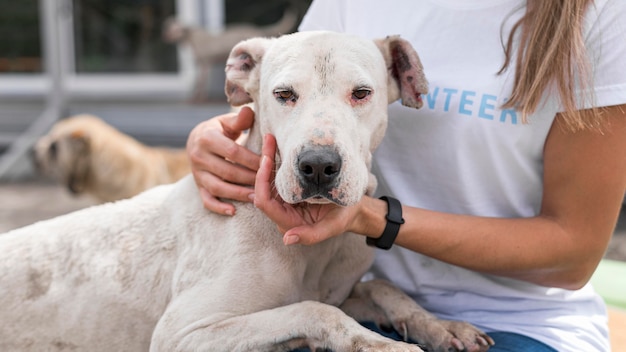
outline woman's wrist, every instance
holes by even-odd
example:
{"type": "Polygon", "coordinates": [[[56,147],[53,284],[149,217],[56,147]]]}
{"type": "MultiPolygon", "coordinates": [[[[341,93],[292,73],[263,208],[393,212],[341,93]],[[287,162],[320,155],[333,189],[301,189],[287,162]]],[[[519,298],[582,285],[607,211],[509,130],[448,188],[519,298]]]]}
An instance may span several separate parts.
{"type": "Polygon", "coordinates": [[[401,225],[405,223],[402,213],[402,204],[396,199],[389,196],[383,196],[378,199],[384,200],[387,204],[388,211],[385,217],[386,221],[385,229],[380,237],[378,238],[367,237],[366,244],[377,247],[381,249],[388,250],[392,247],[399,233],[401,225]]]}
{"type": "Polygon", "coordinates": [[[379,238],[382,234],[386,225],[387,203],[383,200],[367,196],[364,196],[357,206],[358,208],[356,215],[350,228],[350,232],[356,233],[371,238],[379,238]]]}

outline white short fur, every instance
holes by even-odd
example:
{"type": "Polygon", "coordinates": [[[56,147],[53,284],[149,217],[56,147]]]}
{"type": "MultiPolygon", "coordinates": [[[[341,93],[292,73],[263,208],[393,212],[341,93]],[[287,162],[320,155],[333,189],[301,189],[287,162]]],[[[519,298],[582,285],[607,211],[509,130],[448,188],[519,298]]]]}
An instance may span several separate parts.
{"type": "MultiPolygon", "coordinates": [[[[159,186],[130,199],[100,205],[0,235],[0,350],[7,351],[287,351],[300,346],[332,351],[422,351],[418,346],[392,341],[364,328],[337,307],[360,319],[369,319],[393,327],[437,350],[457,349],[486,350],[483,334],[467,324],[438,321],[391,285],[378,281],[355,285],[370,265],[374,254],[361,235],[345,234],[312,246],[285,246],[275,225],[251,204],[237,204],[238,214],[232,218],[211,213],[203,209],[194,180],[189,176],[173,185],[159,186]]],[[[259,151],[261,134],[271,132],[276,136],[282,162],[275,183],[284,199],[301,201],[291,158],[307,144],[336,145],[345,161],[336,198],[348,204],[356,201],[366,190],[370,153],[383,136],[387,102],[401,97],[409,105],[420,106],[419,94],[425,93],[388,79],[387,66],[401,80],[413,74],[413,81],[426,85],[416,55],[404,63],[402,72],[369,41],[335,33],[301,33],[273,40],[255,39],[234,47],[227,69],[227,94],[235,105],[253,101],[258,115],[247,146],[259,151]],[[296,104],[282,104],[273,93],[277,86],[290,87],[299,95],[296,104]],[[367,101],[354,101],[352,91],[363,86],[373,91],[367,101]],[[390,82],[398,95],[387,92],[390,82]]],[[[389,38],[379,42],[382,52],[396,44],[408,50],[400,38],[389,38]]]]}

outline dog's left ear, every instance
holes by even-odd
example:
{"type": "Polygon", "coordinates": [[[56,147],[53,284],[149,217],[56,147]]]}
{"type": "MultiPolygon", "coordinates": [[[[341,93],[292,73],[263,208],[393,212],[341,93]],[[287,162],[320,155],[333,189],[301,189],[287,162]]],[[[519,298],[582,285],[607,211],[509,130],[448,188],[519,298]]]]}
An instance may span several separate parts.
{"type": "Polygon", "coordinates": [[[382,53],[386,63],[388,72],[388,96],[389,104],[401,98],[402,104],[409,107],[418,108],[422,107],[423,101],[421,96],[428,93],[428,83],[424,74],[423,67],[417,53],[409,42],[397,36],[390,36],[383,39],[373,40],[382,53]]]}
{"type": "Polygon", "coordinates": [[[225,72],[226,72],[225,92],[229,103],[234,106],[238,106],[252,102],[252,96],[259,90],[259,74],[262,58],[273,39],[267,38],[254,38],[240,42],[232,49],[226,64],[225,72]]]}

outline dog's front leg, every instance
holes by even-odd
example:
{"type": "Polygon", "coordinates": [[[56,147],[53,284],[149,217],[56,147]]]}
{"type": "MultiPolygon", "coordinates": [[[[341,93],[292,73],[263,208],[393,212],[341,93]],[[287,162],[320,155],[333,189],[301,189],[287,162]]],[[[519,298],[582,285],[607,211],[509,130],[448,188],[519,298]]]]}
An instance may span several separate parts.
{"type": "Polygon", "coordinates": [[[431,351],[435,352],[442,351],[459,351],[478,352],[487,351],[494,341],[483,332],[470,324],[458,321],[450,321],[439,319],[419,306],[415,301],[399,289],[384,280],[372,280],[358,283],[354,288],[349,298],[339,307],[349,315],[359,321],[371,321],[382,327],[392,327],[406,339],[416,341],[431,351]]]}
{"type": "Polygon", "coordinates": [[[302,347],[309,347],[312,351],[327,350],[338,352],[366,352],[370,351],[389,352],[417,352],[422,351],[418,346],[390,340],[363,327],[336,307],[313,301],[306,301],[280,307],[242,315],[235,315],[226,311],[217,313],[215,308],[202,307],[202,300],[186,300],[191,296],[181,297],[184,301],[173,302],[160,320],[153,334],[150,351],[154,352],[167,351],[222,351],[227,352],[242,351],[289,351],[302,347]]]}

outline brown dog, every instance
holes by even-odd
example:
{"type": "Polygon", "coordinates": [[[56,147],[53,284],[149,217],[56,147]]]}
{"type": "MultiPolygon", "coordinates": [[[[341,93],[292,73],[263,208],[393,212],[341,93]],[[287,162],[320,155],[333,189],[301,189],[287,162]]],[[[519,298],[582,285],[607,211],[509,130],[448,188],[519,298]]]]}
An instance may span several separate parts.
{"type": "Polygon", "coordinates": [[[43,173],[52,176],[64,184],[74,194],[87,193],[104,202],[128,198],[156,185],[175,182],[190,172],[189,162],[184,149],[155,148],[146,146],[131,137],[120,132],[97,117],[90,115],[77,115],[57,122],[48,134],[40,138],[35,145],[35,159],[38,169],[43,173]]]}

